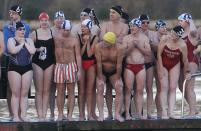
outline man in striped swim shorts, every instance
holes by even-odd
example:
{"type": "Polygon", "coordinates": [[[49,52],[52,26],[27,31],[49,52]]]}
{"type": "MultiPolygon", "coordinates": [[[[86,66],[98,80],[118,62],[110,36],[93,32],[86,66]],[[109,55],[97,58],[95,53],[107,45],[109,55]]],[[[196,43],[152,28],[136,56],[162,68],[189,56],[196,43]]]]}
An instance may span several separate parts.
{"type": "Polygon", "coordinates": [[[64,115],[63,111],[64,107],[65,93],[66,87],[67,89],[68,98],[67,105],[67,111],[68,109],[67,116],[67,120],[72,121],[74,121],[73,120],[72,116],[75,103],[75,93],[74,95],[75,85],[77,81],[79,81],[81,74],[80,76],[81,68],[81,60],[80,49],[79,45],[78,40],[70,35],[71,26],[71,22],[67,20],[65,20],[62,24],[62,35],[54,38],[55,46],[55,52],[56,62],[54,74],[54,82],[56,83],[57,93],[57,97],[58,115],[58,119],[56,120],[60,121],[64,119],[64,115]]]}

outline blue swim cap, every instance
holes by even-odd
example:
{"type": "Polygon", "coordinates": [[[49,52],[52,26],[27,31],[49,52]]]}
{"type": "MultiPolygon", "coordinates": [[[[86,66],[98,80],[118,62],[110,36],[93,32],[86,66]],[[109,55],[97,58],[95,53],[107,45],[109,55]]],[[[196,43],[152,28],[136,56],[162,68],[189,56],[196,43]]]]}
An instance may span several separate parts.
{"type": "Polygon", "coordinates": [[[63,11],[57,11],[54,16],[54,19],[57,19],[59,17],[63,17],[65,20],[65,16],[63,11]]]}
{"type": "Polygon", "coordinates": [[[192,16],[188,13],[185,13],[181,14],[178,18],[178,20],[181,20],[188,21],[192,19],[192,16]]]}
{"type": "Polygon", "coordinates": [[[66,20],[61,24],[61,28],[67,30],[71,30],[72,26],[71,21],[67,20],[66,20]]]}
{"type": "Polygon", "coordinates": [[[130,23],[130,24],[135,25],[140,28],[142,23],[140,19],[138,18],[134,18],[130,23]]]}
{"type": "Polygon", "coordinates": [[[157,19],[155,26],[156,30],[157,30],[161,27],[166,26],[166,22],[160,19],[158,21],[157,19]]]}

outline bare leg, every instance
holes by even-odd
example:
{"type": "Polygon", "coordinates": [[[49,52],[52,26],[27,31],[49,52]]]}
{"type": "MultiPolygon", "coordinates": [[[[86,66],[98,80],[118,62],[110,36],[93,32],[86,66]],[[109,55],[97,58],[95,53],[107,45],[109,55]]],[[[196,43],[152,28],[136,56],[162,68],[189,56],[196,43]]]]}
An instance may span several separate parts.
{"type": "Polygon", "coordinates": [[[167,103],[168,105],[167,101],[168,89],[169,87],[168,72],[164,67],[164,72],[163,76],[159,76],[160,81],[161,85],[160,96],[161,110],[161,118],[164,119],[168,119],[167,110],[167,103]]]}
{"type": "Polygon", "coordinates": [[[117,75],[114,75],[110,77],[110,80],[115,90],[116,95],[115,98],[115,112],[114,119],[120,121],[118,122],[123,122],[124,120],[123,116],[122,118],[120,112],[121,112],[123,100],[123,83],[121,79],[120,80],[115,76],[117,75]]]}
{"type": "Polygon", "coordinates": [[[56,96],[58,111],[58,120],[57,118],[58,121],[63,120],[64,116],[63,112],[64,106],[64,99],[65,95],[64,97],[65,88],[63,83],[59,84],[61,83],[56,83],[57,93],[57,98],[56,96]]]}
{"type": "Polygon", "coordinates": [[[102,83],[100,81],[96,81],[97,87],[96,85],[97,91],[97,96],[96,94],[97,100],[96,98],[97,102],[97,106],[99,111],[99,116],[97,120],[99,121],[103,121],[104,119],[104,115],[103,111],[104,105],[104,86],[103,82],[104,84],[103,80],[102,83]]]}
{"type": "Polygon", "coordinates": [[[175,118],[173,113],[174,109],[174,107],[176,100],[176,88],[178,84],[180,69],[180,65],[181,64],[177,65],[170,70],[169,73],[169,84],[168,99],[168,116],[171,118],[175,118]]]}
{"type": "Polygon", "coordinates": [[[68,96],[67,107],[68,111],[67,115],[67,119],[70,121],[74,120],[73,119],[72,117],[75,103],[75,92],[74,94],[75,90],[75,83],[68,83],[67,86],[67,92],[68,96]]]}
{"type": "Polygon", "coordinates": [[[7,95],[6,93],[8,107],[9,112],[9,116],[11,119],[12,121],[13,117],[13,114],[11,104],[11,94],[12,96],[11,88],[9,84],[9,82],[7,82],[7,95]]]}
{"type": "Polygon", "coordinates": [[[128,120],[131,120],[132,118],[130,115],[129,108],[130,110],[131,96],[131,92],[133,88],[134,80],[135,77],[131,71],[127,69],[126,68],[124,73],[125,85],[125,97],[124,95],[125,99],[124,97],[125,103],[125,111],[126,115],[125,113],[126,118],[124,119],[128,120]]]}
{"type": "Polygon", "coordinates": [[[46,119],[46,117],[48,106],[49,97],[50,93],[50,89],[53,79],[53,71],[54,65],[51,65],[51,66],[47,68],[44,72],[44,84],[43,97],[42,102],[43,100],[42,104],[43,102],[42,109],[42,118],[45,119],[46,119]]]}
{"type": "Polygon", "coordinates": [[[18,116],[20,101],[20,97],[21,79],[22,79],[20,74],[17,73],[13,71],[9,71],[8,74],[8,79],[12,93],[11,102],[11,106],[13,114],[13,121],[20,121],[19,114],[18,116]]]}
{"type": "Polygon", "coordinates": [[[151,112],[152,114],[153,100],[153,80],[154,74],[153,70],[154,72],[154,67],[150,67],[146,72],[146,84],[145,88],[146,86],[147,98],[147,118],[150,119],[152,118],[151,112]]]}
{"type": "MultiPolygon", "coordinates": [[[[185,92],[188,104],[189,104],[189,110],[190,108],[189,116],[195,116],[196,112],[196,97],[194,89],[195,78],[190,79],[192,80],[187,81],[186,88],[186,92],[185,92]]],[[[192,74],[196,72],[198,70],[198,66],[194,63],[190,63],[189,66],[190,70],[192,74]]]]}
{"type": "Polygon", "coordinates": [[[79,113],[79,120],[81,121],[85,120],[85,104],[86,100],[85,97],[86,99],[85,95],[86,97],[85,93],[86,95],[85,89],[86,91],[85,86],[85,73],[86,72],[82,71],[82,76],[79,82],[78,87],[78,99],[79,113]]]}
{"type": "Polygon", "coordinates": [[[36,92],[36,99],[35,97],[36,108],[39,120],[43,120],[43,110],[42,112],[43,100],[42,102],[43,98],[43,92],[44,84],[43,86],[44,78],[43,80],[44,76],[44,73],[42,69],[38,66],[36,64],[32,64],[33,70],[34,75],[33,73],[33,75],[35,88],[36,92]]]}
{"type": "Polygon", "coordinates": [[[94,119],[92,115],[92,111],[93,99],[93,94],[95,78],[95,68],[96,67],[92,66],[88,69],[87,73],[87,77],[86,75],[87,79],[86,83],[87,87],[86,89],[87,95],[87,108],[88,116],[88,120],[94,120],[94,119]]]}
{"type": "Polygon", "coordinates": [[[106,90],[105,99],[108,111],[108,117],[105,119],[109,120],[112,120],[113,118],[112,108],[113,102],[112,90],[112,86],[110,82],[109,82],[107,83],[106,84],[106,90]]]}
{"type": "Polygon", "coordinates": [[[140,120],[141,119],[143,118],[142,114],[143,100],[143,91],[145,83],[146,75],[145,69],[144,69],[139,72],[138,73],[136,76],[136,93],[135,97],[136,103],[136,110],[137,116],[140,120]]]}
{"type": "Polygon", "coordinates": [[[27,111],[28,98],[28,94],[29,90],[32,80],[33,75],[33,71],[29,71],[25,73],[22,77],[22,83],[21,92],[20,101],[21,117],[22,121],[27,121],[26,115],[27,111]]]}
{"type": "Polygon", "coordinates": [[[52,83],[52,86],[50,88],[50,95],[49,99],[50,111],[50,119],[53,120],[54,120],[54,116],[55,116],[54,112],[55,108],[55,99],[56,87],[55,83],[52,83]]]}

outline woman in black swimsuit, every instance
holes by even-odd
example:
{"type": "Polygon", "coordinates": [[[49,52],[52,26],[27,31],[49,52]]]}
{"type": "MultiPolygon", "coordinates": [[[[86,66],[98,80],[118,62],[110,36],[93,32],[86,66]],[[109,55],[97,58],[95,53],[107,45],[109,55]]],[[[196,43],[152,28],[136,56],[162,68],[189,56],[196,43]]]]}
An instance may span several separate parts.
{"type": "Polygon", "coordinates": [[[47,13],[43,12],[39,15],[40,24],[40,28],[34,31],[33,32],[31,35],[34,41],[35,46],[36,48],[36,52],[33,57],[32,63],[34,72],[34,82],[36,90],[36,99],[35,97],[36,103],[36,108],[38,115],[39,120],[42,121],[46,119],[46,115],[48,106],[49,96],[50,88],[52,83],[53,77],[53,72],[55,60],[54,51],[54,42],[53,38],[52,31],[49,27],[49,17],[47,13]]]}

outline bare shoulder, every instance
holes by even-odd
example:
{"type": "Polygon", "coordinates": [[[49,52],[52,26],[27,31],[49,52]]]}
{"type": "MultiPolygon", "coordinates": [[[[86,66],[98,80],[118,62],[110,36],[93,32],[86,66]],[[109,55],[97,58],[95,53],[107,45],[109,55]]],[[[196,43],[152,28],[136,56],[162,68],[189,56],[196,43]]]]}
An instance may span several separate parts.
{"type": "Polygon", "coordinates": [[[28,42],[32,42],[34,41],[30,38],[26,38],[26,39],[28,42]]]}
{"type": "Polygon", "coordinates": [[[162,42],[166,42],[167,40],[171,38],[171,36],[169,35],[163,35],[160,40],[162,42]]]}
{"type": "Polygon", "coordinates": [[[95,50],[98,50],[99,49],[101,44],[103,43],[101,42],[97,43],[95,46],[95,50]]]}
{"type": "Polygon", "coordinates": [[[124,42],[129,40],[130,36],[130,34],[125,36],[124,35],[123,40],[124,42]]]}
{"type": "Polygon", "coordinates": [[[149,38],[143,33],[140,33],[139,38],[139,40],[145,42],[149,42],[149,38]]]}
{"type": "Polygon", "coordinates": [[[187,47],[184,40],[182,39],[179,40],[179,45],[181,49],[183,49],[187,48],[187,47]]]}
{"type": "Polygon", "coordinates": [[[77,38],[72,36],[71,36],[69,40],[70,41],[75,44],[78,44],[79,43],[77,38]]]}

